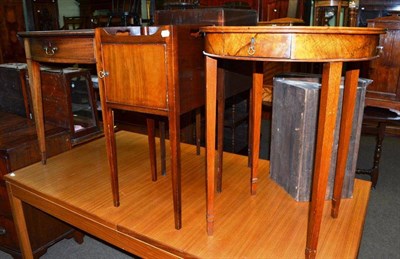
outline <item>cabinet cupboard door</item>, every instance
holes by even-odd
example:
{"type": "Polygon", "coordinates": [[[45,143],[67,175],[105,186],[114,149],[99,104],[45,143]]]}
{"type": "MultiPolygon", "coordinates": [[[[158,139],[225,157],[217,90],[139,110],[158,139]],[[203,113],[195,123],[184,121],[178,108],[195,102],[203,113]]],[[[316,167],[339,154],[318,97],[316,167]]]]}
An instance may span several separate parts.
{"type": "Polygon", "coordinates": [[[400,18],[397,14],[392,16],[382,17],[370,20],[368,26],[370,27],[383,28],[387,29],[386,34],[382,35],[380,39],[380,44],[383,48],[383,51],[380,55],[380,57],[370,62],[369,71],[369,76],[374,82],[368,87],[367,94],[366,105],[371,104],[371,105],[397,109],[400,110],[400,18]]]}
{"type": "Polygon", "coordinates": [[[106,102],[126,105],[141,108],[148,108],[158,110],[167,110],[168,106],[167,99],[167,69],[166,48],[165,44],[120,44],[102,44],[104,70],[108,72],[108,76],[104,79],[106,102]],[[126,73],[121,67],[129,69],[130,73],[126,73]],[[125,59],[128,55],[131,59],[125,59]]]}
{"type": "Polygon", "coordinates": [[[269,21],[275,19],[287,17],[288,9],[288,0],[283,0],[285,1],[266,1],[262,2],[261,6],[260,17],[259,21],[269,21]]]}
{"type": "Polygon", "coordinates": [[[373,93],[376,97],[386,99],[400,101],[399,97],[400,85],[400,29],[395,31],[387,31],[387,34],[382,36],[381,42],[384,47],[384,51],[381,57],[371,62],[370,71],[369,71],[371,76],[374,80],[373,84],[368,89],[371,94],[373,93]]]}

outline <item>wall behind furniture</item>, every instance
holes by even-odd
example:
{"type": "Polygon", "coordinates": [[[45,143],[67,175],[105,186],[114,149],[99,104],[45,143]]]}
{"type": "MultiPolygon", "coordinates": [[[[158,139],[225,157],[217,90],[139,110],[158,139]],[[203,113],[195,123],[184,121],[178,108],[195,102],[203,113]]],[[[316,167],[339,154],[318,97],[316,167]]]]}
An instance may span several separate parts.
{"type": "Polygon", "coordinates": [[[22,0],[1,0],[0,5],[0,63],[19,62],[25,62],[25,55],[22,43],[18,39],[16,35],[18,31],[25,31],[25,26],[23,16],[23,11],[22,0]]]}
{"type": "Polygon", "coordinates": [[[297,5],[298,1],[299,0],[289,0],[288,14],[287,16],[289,17],[296,18],[297,5]]]}
{"type": "Polygon", "coordinates": [[[63,28],[64,24],[63,16],[79,16],[80,14],[79,3],[74,0],[58,0],[59,20],[60,29],[61,28],[63,28]]]}

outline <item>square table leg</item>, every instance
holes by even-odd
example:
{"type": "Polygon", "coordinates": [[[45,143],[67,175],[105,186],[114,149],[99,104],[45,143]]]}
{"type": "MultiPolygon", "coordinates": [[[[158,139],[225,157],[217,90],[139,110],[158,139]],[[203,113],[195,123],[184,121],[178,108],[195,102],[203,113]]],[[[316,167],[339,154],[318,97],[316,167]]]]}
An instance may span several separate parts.
{"type": "Polygon", "coordinates": [[[19,199],[13,195],[11,184],[7,183],[6,182],[10,203],[14,220],[18,236],[21,250],[24,259],[29,259],[33,258],[33,254],[31,246],[28,232],[24,213],[22,200],[19,199]]]}

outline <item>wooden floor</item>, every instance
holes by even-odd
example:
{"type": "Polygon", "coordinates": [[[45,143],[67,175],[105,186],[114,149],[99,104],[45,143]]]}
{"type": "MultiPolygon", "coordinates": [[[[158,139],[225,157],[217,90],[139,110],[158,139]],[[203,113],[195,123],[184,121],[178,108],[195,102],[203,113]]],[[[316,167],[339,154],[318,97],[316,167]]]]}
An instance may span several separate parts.
{"type": "MultiPolygon", "coordinates": [[[[210,238],[206,233],[205,204],[205,163],[204,148],[200,156],[195,155],[195,146],[182,144],[182,174],[183,226],[181,230],[174,230],[170,174],[169,170],[166,177],[160,176],[157,182],[151,182],[146,136],[122,131],[117,134],[117,150],[120,175],[120,185],[121,205],[117,208],[113,207],[105,148],[104,137],[47,160],[47,165],[36,164],[16,172],[11,181],[23,186],[32,193],[58,206],[55,215],[85,229],[96,229],[93,234],[112,242],[114,236],[105,232],[113,229],[129,240],[119,243],[120,247],[139,256],[150,257],[148,251],[136,245],[130,245],[129,238],[139,239],[146,243],[171,253],[186,257],[215,258],[304,258],[308,212],[308,203],[300,203],[295,201],[281,188],[270,179],[268,173],[269,162],[265,160],[260,161],[259,189],[256,196],[250,196],[250,171],[247,167],[247,157],[225,153],[224,158],[223,193],[216,195],[216,214],[214,235],[210,238]],[[95,228],[85,228],[82,222],[92,223],[95,228]],[[68,212],[78,216],[68,221],[68,212]]],[[[356,258],[360,242],[369,195],[370,183],[362,180],[355,180],[354,198],[342,200],[339,219],[331,219],[330,214],[331,203],[326,201],[319,243],[317,258],[356,258]]],[[[51,213],[53,205],[41,208],[51,213]]]]}

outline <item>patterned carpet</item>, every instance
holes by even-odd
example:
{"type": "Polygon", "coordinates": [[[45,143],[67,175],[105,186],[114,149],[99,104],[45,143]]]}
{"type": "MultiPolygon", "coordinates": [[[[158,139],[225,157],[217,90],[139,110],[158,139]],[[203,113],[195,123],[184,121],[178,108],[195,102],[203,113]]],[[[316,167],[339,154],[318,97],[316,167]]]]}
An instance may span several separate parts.
{"type": "MultiPolygon", "coordinates": [[[[370,199],[365,224],[362,241],[359,253],[359,259],[374,259],[378,258],[383,259],[396,259],[400,258],[400,138],[388,137],[384,139],[380,167],[380,174],[376,188],[371,190],[370,199]]],[[[359,153],[358,166],[365,168],[371,168],[373,159],[373,148],[375,144],[375,139],[371,136],[363,136],[361,140],[359,153]]]]}

